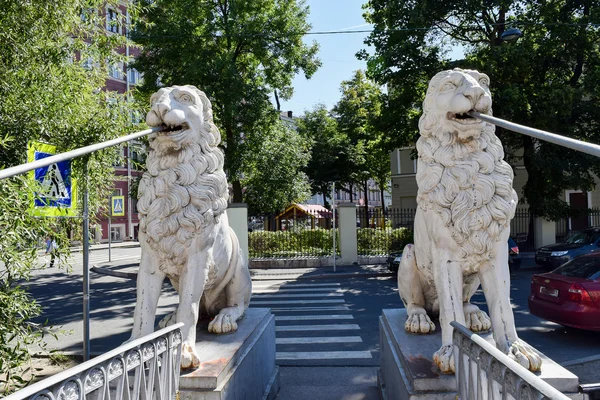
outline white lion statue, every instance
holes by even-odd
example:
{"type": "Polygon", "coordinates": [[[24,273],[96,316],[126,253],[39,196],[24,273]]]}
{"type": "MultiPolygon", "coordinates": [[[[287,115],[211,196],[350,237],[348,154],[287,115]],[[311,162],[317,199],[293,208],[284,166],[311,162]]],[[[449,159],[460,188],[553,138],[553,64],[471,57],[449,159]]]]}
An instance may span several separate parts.
{"type": "Polygon", "coordinates": [[[208,327],[209,332],[225,333],[237,330],[237,322],[248,307],[252,291],[250,275],[236,236],[230,227],[226,212],[228,197],[228,185],[223,169],[224,159],[222,151],[217,147],[221,139],[219,131],[213,121],[211,102],[202,91],[190,85],[162,88],[151,96],[151,109],[145,118],[149,126],[166,126],[165,130],[150,135],[147,169],[140,182],[138,208],[140,217],[139,236],[142,252],[137,284],[137,299],[131,340],[153,332],[156,309],[164,277],[168,277],[179,294],[179,303],[177,311],[161,320],[161,326],[176,322],[184,322],[181,369],[196,368],[201,363],[195,349],[197,322],[200,314],[214,316],[208,327]]]}
{"type": "Polygon", "coordinates": [[[451,321],[455,320],[475,332],[493,329],[493,336],[497,347],[525,367],[533,371],[540,370],[541,360],[538,354],[517,336],[509,295],[510,283],[507,242],[518,199],[512,187],[513,169],[503,160],[504,152],[493,125],[471,117],[465,113],[473,110],[488,115],[493,114],[488,76],[473,70],[454,69],[438,73],[430,82],[423,105],[423,114],[419,120],[420,137],[417,142],[418,164],[416,179],[418,186],[418,208],[414,223],[414,245],[405,246],[398,274],[399,293],[409,315],[404,327],[408,332],[425,334],[434,330],[435,326],[430,317],[439,315],[442,334],[442,346],[434,355],[434,361],[441,371],[450,373],[455,371],[451,321]],[[469,301],[481,284],[492,318],[469,301]]]}

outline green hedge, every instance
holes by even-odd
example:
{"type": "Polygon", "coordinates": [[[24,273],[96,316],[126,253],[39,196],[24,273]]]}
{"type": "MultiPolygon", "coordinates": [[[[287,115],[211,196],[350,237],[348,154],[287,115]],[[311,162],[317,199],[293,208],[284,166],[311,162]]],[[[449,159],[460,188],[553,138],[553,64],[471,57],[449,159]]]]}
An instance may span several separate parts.
{"type": "MultiPolygon", "coordinates": [[[[314,257],[327,256],[332,254],[332,229],[304,229],[298,228],[287,231],[259,231],[249,232],[249,252],[250,258],[277,258],[314,257]]],[[[357,228],[358,255],[386,255],[391,252],[401,251],[406,244],[413,242],[412,230],[407,228],[389,229],[357,228]]],[[[339,233],[335,229],[338,236],[336,241],[338,246],[336,253],[339,254],[339,233]]]]}

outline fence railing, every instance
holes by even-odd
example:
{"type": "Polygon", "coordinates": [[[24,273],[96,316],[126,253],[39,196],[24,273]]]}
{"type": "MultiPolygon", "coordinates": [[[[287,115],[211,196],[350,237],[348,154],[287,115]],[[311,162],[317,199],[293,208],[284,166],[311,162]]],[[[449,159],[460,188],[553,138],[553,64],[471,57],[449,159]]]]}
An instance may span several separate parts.
{"type": "Polygon", "coordinates": [[[513,398],[517,400],[552,399],[560,400],[569,398],[553,387],[517,363],[484,339],[454,320],[451,324],[453,328],[453,342],[457,349],[456,370],[458,398],[462,399],[477,400],[481,399],[496,400],[513,398]]]}
{"type": "Polygon", "coordinates": [[[600,209],[590,209],[582,210],[577,214],[571,217],[561,219],[556,221],[556,242],[563,242],[569,238],[572,234],[572,233],[588,227],[600,226],[600,209]]]}
{"type": "Polygon", "coordinates": [[[123,345],[109,352],[29,386],[5,398],[5,400],[41,399],[46,400],[56,400],[109,399],[113,400],[150,399],[164,400],[175,399],[178,392],[182,337],[180,329],[184,323],[180,323],[163,329],[123,345]]]}
{"type": "Polygon", "coordinates": [[[363,256],[380,256],[402,251],[405,245],[413,242],[412,237],[413,228],[416,209],[387,209],[389,210],[359,208],[357,211],[357,241],[358,255],[363,256]]]}

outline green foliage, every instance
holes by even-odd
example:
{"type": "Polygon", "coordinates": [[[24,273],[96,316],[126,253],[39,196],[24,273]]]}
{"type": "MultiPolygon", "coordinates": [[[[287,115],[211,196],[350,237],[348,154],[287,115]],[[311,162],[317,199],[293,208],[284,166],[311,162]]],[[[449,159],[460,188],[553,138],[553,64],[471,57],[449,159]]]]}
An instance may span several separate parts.
{"type": "Polygon", "coordinates": [[[359,228],[357,231],[358,253],[360,255],[388,255],[390,252],[401,251],[406,244],[413,243],[413,233],[411,229],[406,228],[388,229],[366,228],[359,228]]]}
{"type": "MultiPolygon", "coordinates": [[[[128,131],[130,108],[121,96],[97,90],[104,86],[109,64],[121,59],[112,49],[125,43],[126,39],[118,35],[106,35],[100,13],[87,10],[101,10],[108,4],[118,5],[118,1],[76,0],[66,2],[57,0],[0,0],[0,66],[0,167],[7,167],[27,162],[27,142],[40,141],[56,145],[58,153],[114,138],[128,131]],[[89,59],[96,61],[92,69],[85,69],[83,63],[89,59]],[[86,10],[86,16],[82,20],[82,10],[86,10]]],[[[40,309],[19,284],[29,278],[31,269],[38,266],[38,242],[51,232],[59,246],[59,264],[63,264],[69,249],[68,232],[77,230],[80,221],[33,217],[28,211],[38,188],[23,176],[0,181],[0,295],[0,374],[5,380],[4,391],[24,383],[15,371],[29,359],[27,345],[40,342],[42,331],[30,321],[40,313],[40,309]]],[[[80,195],[88,187],[90,195],[90,210],[92,214],[105,202],[104,198],[112,183],[112,166],[119,148],[96,153],[89,157],[89,181],[81,180],[84,163],[82,159],[73,160],[73,176],[79,178],[78,185],[80,195]]],[[[130,5],[129,14],[135,16],[136,7],[130,5]]]]}
{"type": "MultiPolygon", "coordinates": [[[[385,188],[390,178],[389,157],[390,149],[385,146],[386,142],[384,132],[378,126],[376,122],[381,117],[383,97],[382,93],[378,85],[368,79],[361,70],[356,70],[351,80],[342,82],[341,86],[342,96],[340,100],[333,109],[338,125],[338,130],[349,138],[353,151],[352,163],[349,167],[350,183],[356,183],[362,185],[366,194],[368,190],[367,179],[374,179],[378,184],[380,188],[385,188]]],[[[368,201],[368,196],[365,196],[365,201],[368,201]]]]}
{"type": "Polygon", "coordinates": [[[324,105],[320,104],[314,107],[312,111],[305,112],[304,116],[298,119],[298,132],[311,143],[311,157],[305,169],[310,181],[312,193],[317,193],[329,195],[331,182],[347,183],[351,181],[350,173],[355,162],[353,148],[347,135],[339,132],[336,119],[331,116],[324,105]]]}
{"type": "MultiPolygon", "coordinates": [[[[597,106],[600,94],[600,28],[591,24],[598,24],[600,4],[590,1],[574,2],[561,0],[520,2],[516,1],[457,1],[435,0],[425,2],[369,0],[364,7],[367,21],[374,24],[375,29],[365,42],[375,47],[373,55],[363,51],[358,54],[368,62],[368,75],[379,83],[388,85],[388,94],[383,112],[377,123],[391,138],[389,145],[395,147],[410,145],[418,136],[417,124],[428,81],[439,71],[453,67],[477,69],[490,75],[494,115],[511,121],[590,142],[600,142],[600,110],[597,106]],[[524,34],[515,42],[503,42],[500,37],[506,28],[517,26],[524,34]],[[450,61],[448,53],[458,45],[462,46],[465,56],[462,60],[450,61]],[[411,30],[405,28],[424,28],[411,30]]],[[[593,173],[598,173],[599,165],[593,157],[497,128],[510,162],[521,162],[526,166],[529,178],[522,194],[533,214],[550,218],[559,218],[569,211],[562,197],[564,189],[592,190],[594,184],[593,173]]]]}
{"type": "Polygon", "coordinates": [[[69,246],[65,221],[59,221],[46,218],[38,218],[23,210],[29,209],[38,187],[25,177],[17,177],[0,181],[0,252],[0,322],[0,384],[0,391],[7,392],[11,389],[19,387],[26,383],[20,377],[19,368],[28,362],[30,356],[28,346],[41,341],[43,332],[40,326],[31,322],[42,312],[39,306],[19,284],[23,281],[29,279],[32,268],[38,267],[38,255],[39,245],[47,235],[52,234],[58,245],[56,265],[66,266],[65,262],[69,246]]]}
{"type": "Polygon", "coordinates": [[[242,181],[245,188],[244,199],[247,204],[251,215],[258,215],[264,213],[276,213],[293,203],[302,202],[310,197],[310,189],[306,174],[302,172],[309,159],[309,143],[294,129],[278,120],[275,124],[260,131],[249,137],[248,147],[254,150],[247,161],[248,178],[242,181]]]}
{"type": "Polygon", "coordinates": [[[309,79],[321,63],[315,58],[319,46],[303,44],[301,32],[307,32],[311,27],[307,22],[308,10],[304,0],[257,0],[249,1],[227,0],[216,1],[159,0],[143,2],[147,5],[142,13],[145,24],[138,26],[134,39],[144,47],[142,53],[136,62],[136,68],[144,73],[144,83],[139,97],[146,101],[151,93],[157,89],[157,78],[164,85],[192,84],[205,92],[212,101],[216,123],[220,127],[225,145],[225,168],[229,179],[233,186],[233,202],[242,202],[242,178],[252,179],[251,174],[256,171],[251,160],[253,156],[262,157],[248,140],[258,132],[277,132],[270,128],[278,116],[268,97],[275,89],[284,100],[292,95],[292,78],[301,71],[309,79]]]}
{"type": "MultiPolygon", "coordinates": [[[[249,256],[252,258],[282,258],[306,256],[326,256],[332,254],[333,242],[332,229],[299,229],[295,228],[288,231],[259,231],[249,232],[249,256]]],[[[338,237],[339,244],[339,233],[335,230],[338,237]]]]}

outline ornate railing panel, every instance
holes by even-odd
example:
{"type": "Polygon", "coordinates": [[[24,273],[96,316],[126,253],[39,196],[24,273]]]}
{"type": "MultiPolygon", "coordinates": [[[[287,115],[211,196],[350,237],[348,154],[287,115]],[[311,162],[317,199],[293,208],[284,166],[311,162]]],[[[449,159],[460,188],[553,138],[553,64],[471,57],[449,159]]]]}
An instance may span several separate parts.
{"type": "Polygon", "coordinates": [[[146,400],[155,399],[160,400],[175,399],[178,389],[182,338],[180,329],[183,323],[179,323],[125,344],[109,352],[25,388],[5,398],[5,400],[79,400],[84,399],[105,400],[146,400]]]}
{"type": "Polygon", "coordinates": [[[506,399],[528,400],[541,399],[555,399],[560,400],[569,398],[507,356],[484,339],[453,320],[450,324],[454,327],[453,336],[453,342],[457,349],[455,354],[458,397],[463,400],[476,400],[483,399],[487,400],[506,399]]]}

